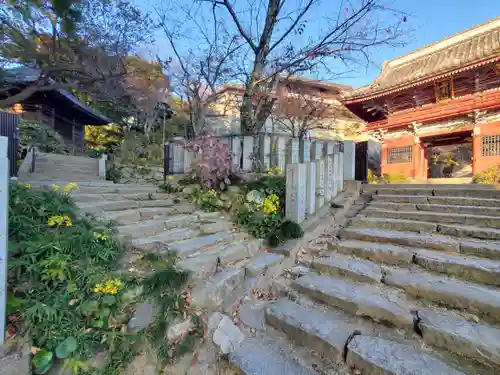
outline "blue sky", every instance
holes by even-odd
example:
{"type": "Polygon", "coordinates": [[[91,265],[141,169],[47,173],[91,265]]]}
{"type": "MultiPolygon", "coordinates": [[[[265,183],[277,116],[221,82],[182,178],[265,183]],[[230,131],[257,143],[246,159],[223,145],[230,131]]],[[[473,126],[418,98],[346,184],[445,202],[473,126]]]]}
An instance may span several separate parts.
{"type": "MultiPolygon", "coordinates": [[[[369,67],[358,67],[356,72],[350,72],[348,76],[337,78],[336,82],[350,85],[357,87],[368,84],[374,80],[380,72],[380,68],[384,60],[389,60],[425,45],[431,43],[500,15],[500,0],[391,0],[394,7],[409,14],[408,23],[414,31],[406,46],[394,48],[389,46],[379,47],[371,53],[373,62],[369,67]]],[[[185,3],[192,0],[134,0],[139,7],[148,9],[157,4],[181,1],[185,3]]],[[[167,42],[159,31],[154,49],[164,56],[169,55],[167,42]]],[[[309,18],[314,19],[314,13],[309,18]]]]}

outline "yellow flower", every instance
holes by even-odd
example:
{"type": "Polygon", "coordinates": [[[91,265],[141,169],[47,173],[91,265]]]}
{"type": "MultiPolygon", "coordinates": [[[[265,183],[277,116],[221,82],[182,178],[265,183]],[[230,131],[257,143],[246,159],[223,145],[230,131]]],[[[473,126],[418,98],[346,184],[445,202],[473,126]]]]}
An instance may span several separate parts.
{"type": "Polygon", "coordinates": [[[26,183],[25,186],[28,190],[29,189],[31,188],[31,184],[30,183],[26,183]]]}
{"type": "Polygon", "coordinates": [[[51,184],[51,188],[52,187],[54,191],[58,191],[60,187],[60,186],[55,184],[51,184]]]}
{"type": "Polygon", "coordinates": [[[96,239],[100,240],[105,241],[109,238],[108,237],[106,234],[97,232],[93,232],[93,235],[96,239]]]}
{"type": "Polygon", "coordinates": [[[269,169],[267,173],[270,176],[274,176],[281,175],[282,173],[282,171],[280,167],[276,166],[269,168],[269,169]]]}
{"type": "Polygon", "coordinates": [[[75,183],[70,183],[64,187],[64,191],[66,194],[70,193],[73,188],[74,188],[78,191],[80,191],[80,190],[79,186],[75,183]]]}
{"type": "Polygon", "coordinates": [[[174,175],[170,175],[169,177],[168,175],[168,180],[175,180],[176,177],[174,175]]]}
{"type": "Polygon", "coordinates": [[[72,222],[70,217],[65,215],[66,216],[52,216],[48,219],[48,223],[47,221],[49,227],[70,227],[72,226],[72,222]]]}
{"type": "Polygon", "coordinates": [[[123,286],[123,282],[121,280],[117,279],[111,279],[113,280],[108,280],[103,283],[100,283],[96,284],[92,290],[95,293],[105,294],[109,294],[113,295],[117,294],[122,287],[123,286]]]}
{"type": "Polygon", "coordinates": [[[269,214],[273,214],[278,212],[279,206],[279,198],[276,194],[272,194],[270,195],[264,199],[263,205],[263,209],[264,213],[269,214]]]}

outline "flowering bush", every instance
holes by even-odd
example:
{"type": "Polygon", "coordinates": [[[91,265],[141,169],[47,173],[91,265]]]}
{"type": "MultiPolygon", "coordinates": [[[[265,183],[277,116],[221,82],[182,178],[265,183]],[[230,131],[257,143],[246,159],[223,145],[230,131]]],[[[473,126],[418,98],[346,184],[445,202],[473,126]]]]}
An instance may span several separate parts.
{"type": "Polygon", "coordinates": [[[476,174],[473,179],[474,183],[479,184],[500,184],[500,166],[494,166],[482,172],[476,174]]]}
{"type": "Polygon", "coordinates": [[[227,145],[209,135],[202,135],[186,145],[185,150],[194,152],[197,156],[196,160],[191,167],[190,178],[198,177],[205,188],[210,188],[223,189],[230,184],[229,178],[232,173],[232,155],[227,145]]]}
{"type": "Polygon", "coordinates": [[[268,169],[267,174],[269,176],[278,176],[283,174],[283,172],[281,168],[277,166],[275,166],[268,169]]]}

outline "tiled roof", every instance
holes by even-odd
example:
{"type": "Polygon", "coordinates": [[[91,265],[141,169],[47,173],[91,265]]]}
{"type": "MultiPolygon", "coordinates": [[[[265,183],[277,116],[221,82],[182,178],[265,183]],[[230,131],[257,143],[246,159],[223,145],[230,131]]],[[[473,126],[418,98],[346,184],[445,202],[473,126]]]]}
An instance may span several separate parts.
{"type": "Polygon", "coordinates": [[[343,95],[343,99],[352,99],[370,96],[399,90],[410,85],[417,84],[426,79],[436,77],[485,62],[500,58],[500,16],[487,22],[411,52],[405,55],[384,63],[381,74],[377,77],[373,83],[343,95]]]}

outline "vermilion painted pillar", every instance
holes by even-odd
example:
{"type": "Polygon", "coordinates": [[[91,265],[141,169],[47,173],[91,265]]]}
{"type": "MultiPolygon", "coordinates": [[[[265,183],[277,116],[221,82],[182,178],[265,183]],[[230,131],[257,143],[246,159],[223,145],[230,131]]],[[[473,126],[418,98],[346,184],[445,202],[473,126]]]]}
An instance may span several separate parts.
{"type": "Polygon", "coordinates": [[[481,142],[480,127],[476,126],[475,126],[473,130],[472,149],[472,172],[474,176],[477,173],[478,169],[478,162],[479,158],[481,155],[481,142]]]}
{"type": "Polygon", "coordinates": [[[418,136],[415,136],[413,140],[412,152],[413,162],[413,170],[411,174],[412,178],[418,179],[422,178],[422,163],[423,159],[421,153],[421,149],[420,140],[418,136]]]}

